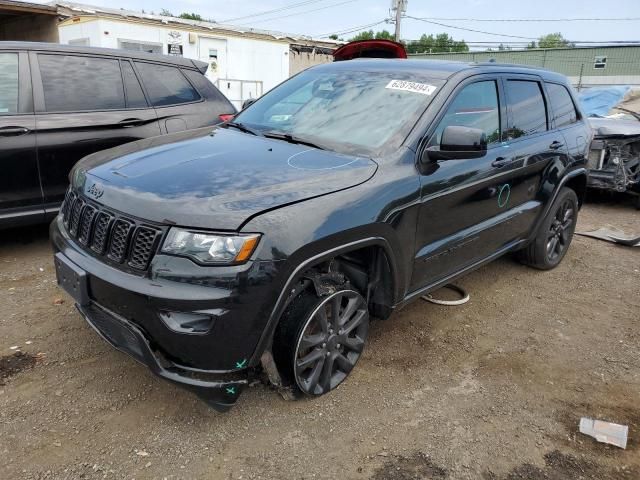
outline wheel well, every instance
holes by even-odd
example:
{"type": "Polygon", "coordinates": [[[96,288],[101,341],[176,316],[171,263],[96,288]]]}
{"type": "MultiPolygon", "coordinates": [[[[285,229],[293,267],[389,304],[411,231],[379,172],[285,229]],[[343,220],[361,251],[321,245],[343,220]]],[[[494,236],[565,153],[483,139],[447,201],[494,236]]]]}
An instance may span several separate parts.
{"type": "Polygon", "coordinates": [[[585,195],[586,195],[587,179],[586,175],[577,175],[567,181],[565,185],[575,191],[578,198],[579,206],[581,207],[583,203],[585,195]]]}
{"type": "MultiPolygon", "coordinates": [[[[393,279],[390,260],[382,246],[368,246],[349,251],[323,261],[309,268],[301,277],[306,278],[334,274],[342,274],[353,288],[359,291],[367,301],[371,315],[384,319],[388,318],[392,311],[394,291],[393,279]]],[[[310,288],[312,281],[305,287],[310,288]]]]}

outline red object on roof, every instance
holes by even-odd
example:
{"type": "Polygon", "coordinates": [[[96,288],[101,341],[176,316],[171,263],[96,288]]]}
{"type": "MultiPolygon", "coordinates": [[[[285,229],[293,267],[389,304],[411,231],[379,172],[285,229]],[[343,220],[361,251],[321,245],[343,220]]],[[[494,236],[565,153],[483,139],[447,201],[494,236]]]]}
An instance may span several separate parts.
{"type": "Polygon", "coordinates": [[[356,58],[398,58],[407,59],[407,54],[404,46],[400,43],[388,40],[361,40],[348,43],[337,49],[333,54],[335,61],[350,60],[356,58]]]}

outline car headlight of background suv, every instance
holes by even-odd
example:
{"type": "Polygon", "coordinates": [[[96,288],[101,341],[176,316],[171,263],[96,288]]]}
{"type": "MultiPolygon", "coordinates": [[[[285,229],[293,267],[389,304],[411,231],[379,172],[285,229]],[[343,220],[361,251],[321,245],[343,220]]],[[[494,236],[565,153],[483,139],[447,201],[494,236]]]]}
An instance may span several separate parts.
{"type": "Polygon", "coordinates": [[[244,234],[234,235],[214,234],[205,232],[188,230],[172,227],[165,240],[161,251],[168,254],[187,257],[201,264],[224,265],[244,263],[249,259],[260,239],[260,234],[244,234]]]}

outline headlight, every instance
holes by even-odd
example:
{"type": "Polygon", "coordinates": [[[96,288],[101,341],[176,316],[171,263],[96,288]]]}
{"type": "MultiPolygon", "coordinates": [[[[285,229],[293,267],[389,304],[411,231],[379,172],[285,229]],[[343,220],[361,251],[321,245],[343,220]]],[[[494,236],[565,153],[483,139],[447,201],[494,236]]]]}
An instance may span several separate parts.
{"type": "Polygon", "coordinates": [[[171,228],[163,244],[162,252],[175,255],[188,257],[199,263],[208,264],[236,264],[245,262],[252,254],[260,238],[260,234],[226,235],[184,230],[179,228],[171,228]]]}

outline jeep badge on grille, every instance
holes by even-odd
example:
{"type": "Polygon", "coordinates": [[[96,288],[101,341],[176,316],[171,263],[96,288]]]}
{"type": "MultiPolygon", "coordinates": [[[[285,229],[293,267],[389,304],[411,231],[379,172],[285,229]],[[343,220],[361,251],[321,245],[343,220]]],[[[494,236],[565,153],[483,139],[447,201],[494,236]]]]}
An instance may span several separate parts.
{"type": "Polygon", "coordinates": [[[104,189],[95,183],[93,183],[89,189],[85,192],[96,200],[102,197],[104,193],[104,189]]]}

